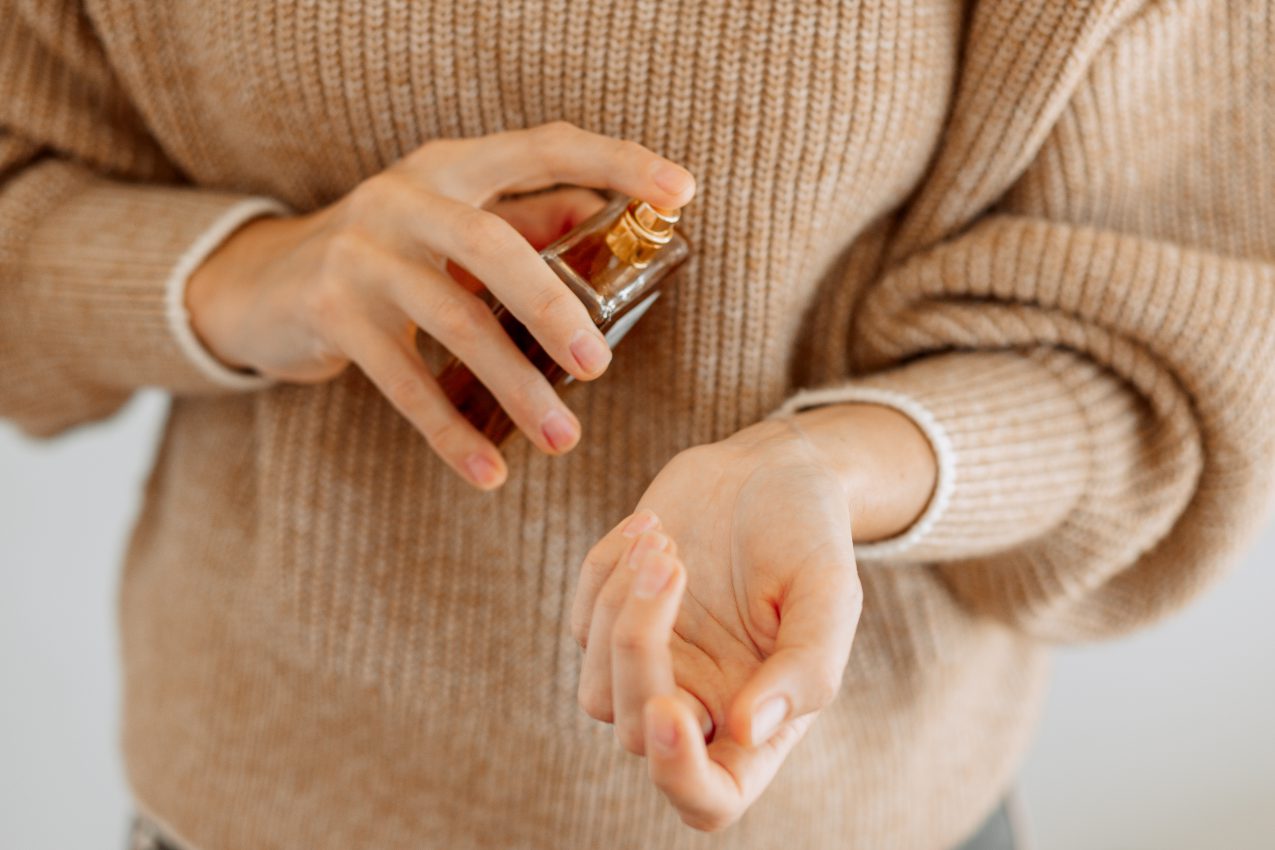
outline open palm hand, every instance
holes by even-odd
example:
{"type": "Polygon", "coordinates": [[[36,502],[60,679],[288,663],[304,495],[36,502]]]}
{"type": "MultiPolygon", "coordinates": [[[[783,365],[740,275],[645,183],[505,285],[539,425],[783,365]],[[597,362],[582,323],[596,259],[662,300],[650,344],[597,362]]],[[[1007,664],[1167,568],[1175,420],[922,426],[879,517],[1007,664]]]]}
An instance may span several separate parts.
{"type": "Polygon", "coordinates": [[[586,558],[574,609],[573,629],[586,653],[580,687],[580,703],[592,717],[614,723],[624,747],[649,758],[652,777],[689,824],[707,830],[732,823],[762,791],[818,711],[835,697],[849,653],[861,605],[845,492],[812,445],[790,423],[765,421],[723,441],[682,452],[655,478],[633,515],[602,539],[586,558]]]}

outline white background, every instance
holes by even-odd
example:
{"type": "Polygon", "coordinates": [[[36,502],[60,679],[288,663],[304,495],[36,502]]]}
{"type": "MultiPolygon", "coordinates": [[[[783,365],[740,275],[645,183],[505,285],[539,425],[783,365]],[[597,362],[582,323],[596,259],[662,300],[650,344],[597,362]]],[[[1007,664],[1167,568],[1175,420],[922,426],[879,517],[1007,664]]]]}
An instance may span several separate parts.
{"type": "MultiPolygon", "coordinates": [[[[1039,739],[1023,775],[1022,793],[1038,850],[1273,850],[1275,844],[1275,526],[1238,570],[1191,609],[1167,623],[1125,641],[1059,652],[1052,693],[1039,739]]],[[[154,394],[143,396],[109,424],[83,429],[55,442],[35,443],[0,423],[0,848],[7,850],[122,850],[128,805],[115,740],[118,694],[114,604],[119,564],[165,402],[154,394]]]]}

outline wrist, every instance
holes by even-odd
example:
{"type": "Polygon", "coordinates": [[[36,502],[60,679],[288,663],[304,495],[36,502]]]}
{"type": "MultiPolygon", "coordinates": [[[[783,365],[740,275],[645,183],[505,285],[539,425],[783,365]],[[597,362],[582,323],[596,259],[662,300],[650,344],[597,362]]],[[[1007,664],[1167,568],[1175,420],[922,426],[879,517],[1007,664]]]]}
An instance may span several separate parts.
{"type": "Polygon", "coordinates": [[[937,485],[938,467],[934,450],[926,436],[910,417],[894,408],[878,404],[848,403],[823,406],[796,413],[791,418],[841,484],[846,495],[855,542],[870,542],[892,538],[906,532],[924,512],[937,485]]]}
{"type": "Polygon", "coordinates": [[[243,318],[251,314],[253,289],[263,277],[263,267],[267,258],[273,256],[272,248],[297,220],[275,217],[259,217],[245,222],[222,242],[190,275],[185,286],[184,303],[192,332],[205,350],[223,365],[233,370],[250,371],[253,367],[238,352],[235,340],[243,335],[243,318]]]}

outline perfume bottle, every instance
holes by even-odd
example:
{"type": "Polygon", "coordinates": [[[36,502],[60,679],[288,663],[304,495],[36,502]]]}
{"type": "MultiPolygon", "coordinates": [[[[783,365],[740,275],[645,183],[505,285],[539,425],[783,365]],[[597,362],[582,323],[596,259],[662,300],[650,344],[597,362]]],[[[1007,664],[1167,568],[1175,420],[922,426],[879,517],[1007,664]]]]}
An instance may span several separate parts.
{"type": "MultiPolygon", "coordinates": [[[[680,211],[660,209],[640,200],[617,197],[599,212],[541,251],[540,255],[580,300],[613,348],[660,296],[660,284],[689,257],[689,243],[674,229],[680,211]]],[[[440,372],[438,381],[452,403],[476,428],[498,446],[516,427],[492,394],[463,363],[454,358],[440,372]]],[[[520,350],[556,388],[573,380],[543,349],[527,329],[502,305],[493,301],[493,313],[520,350]]]]}

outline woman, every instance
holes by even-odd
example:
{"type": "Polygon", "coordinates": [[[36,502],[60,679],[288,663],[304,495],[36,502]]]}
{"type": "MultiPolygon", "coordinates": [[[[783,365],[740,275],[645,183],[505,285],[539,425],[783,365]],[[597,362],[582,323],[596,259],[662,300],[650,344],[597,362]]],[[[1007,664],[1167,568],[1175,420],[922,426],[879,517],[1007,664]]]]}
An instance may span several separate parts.
{"type": "Polygon", "coordinates": [[[1275,210],[1270,4],[1075,0],[800,3],[258,2],[4,1],[0,58],[11,95],[0,100],[0,412],[40,435],[109,415],[140,385],[167,387],[175,398],[122,582],[126,762],[145,828],[171,847],[512,847],[953,848],[977,831],[1009,789],[1042,694],[1047,644],[1120,634],[1178,608],[1224,571],[1259,524],[1272,487],[1275,210]],[[590,213],[601,187],[679,208],[695,257],[613,356],[533,250],[590,213]],[[525,433],[498,450],[461,421],[430,377],[447,350],[471,365],[525,433]],[[479,277],[583,385],[559,401],[446,269],[448,260],[479,277]]]}

